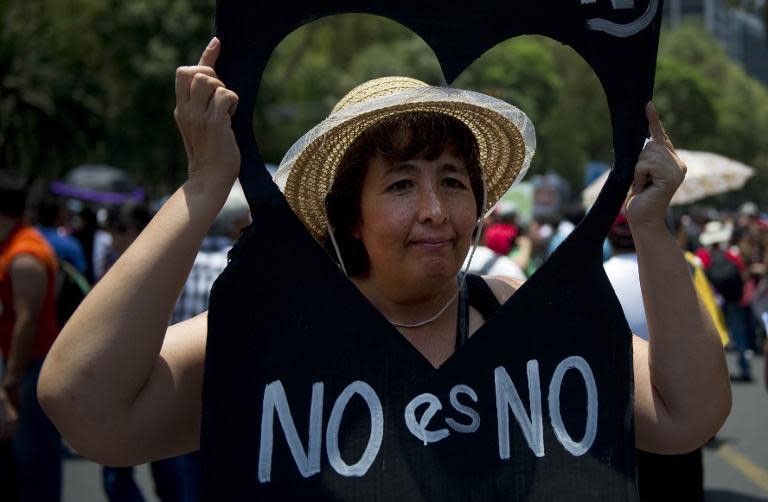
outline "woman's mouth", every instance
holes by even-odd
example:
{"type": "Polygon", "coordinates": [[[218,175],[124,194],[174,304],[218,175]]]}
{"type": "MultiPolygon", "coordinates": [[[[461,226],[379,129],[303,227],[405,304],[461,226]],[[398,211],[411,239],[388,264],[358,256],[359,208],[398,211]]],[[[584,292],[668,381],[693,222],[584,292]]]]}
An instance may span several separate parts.
{"type": "Polygon", "coordinates": [[[439,238],[430,238],[426,239],[420,239],[412,241],[411,245],[417,248],[429,251],[430,250],[440,250],[447,247],[451,245],[453,239],[439,238]]]}

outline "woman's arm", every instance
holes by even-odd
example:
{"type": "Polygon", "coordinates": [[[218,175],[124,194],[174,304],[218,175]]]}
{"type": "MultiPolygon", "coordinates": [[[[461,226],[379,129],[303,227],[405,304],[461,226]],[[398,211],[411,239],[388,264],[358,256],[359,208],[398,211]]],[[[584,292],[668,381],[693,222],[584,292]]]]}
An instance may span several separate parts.
{"type": "Polygon", "coordinates": [[[65,438],[81,453],[102,463],[114,465],[129,465],[194,449],[198,441],[201,404],[202,369],[205,349],[206,314],[167,329],[173,307],[191,267],[203,237],[222,206],[239,171],[239,152],[229,125],[238,98],[215,78],[213,68],[220,49],[218,40],[214,39],[204,52],[198,66],[178,68],[176,76],[177,104],[175,114],[189,160],[189,178],[161,209],[142,233],[86,298],[62,331],[47,358],[41,374],[38,392],[42,406],[65,438]]]}
{"type": "Polygon", "coordinates": [[[638,448],[659,453],[678,453],[692,450],[702,445],[718,431],[730,411],[731,397],[728,372],[720,339],[712,322],[696,294],[687,264],[675,240],[665,226],[665,214],[672,196],[682,181],[685,173],[685,165],[679,160],[653,106],[649,104],[646,110],[653,140],[643,149],[636,167],[634,183],[627,206],[627,215],[637,250],[641,285],[650,338],[647,343],[634,336],[635,408],[638,448]]]}

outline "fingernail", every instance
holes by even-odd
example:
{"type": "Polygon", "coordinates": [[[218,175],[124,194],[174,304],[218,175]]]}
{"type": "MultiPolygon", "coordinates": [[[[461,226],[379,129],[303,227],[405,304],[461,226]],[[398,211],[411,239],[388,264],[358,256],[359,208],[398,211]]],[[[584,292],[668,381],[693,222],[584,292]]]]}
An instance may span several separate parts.
{"type": "Polygon", "coordinates": [[[217,45],[218,41],[217,37],[213,37],[209,43],[207,47],[209,49],[213,49],[217,45]]]}

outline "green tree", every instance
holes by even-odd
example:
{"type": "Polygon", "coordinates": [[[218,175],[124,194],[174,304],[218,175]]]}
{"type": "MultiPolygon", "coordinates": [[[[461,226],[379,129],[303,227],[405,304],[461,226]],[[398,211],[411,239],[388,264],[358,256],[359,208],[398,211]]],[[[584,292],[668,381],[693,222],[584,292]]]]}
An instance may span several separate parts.
{"type": "MultiPolygon", "coordinates": [[[[214,4],[211,0],[7,0],[0,4],[0,160],[5,165],[54,177],[83,162],[105,162],[129,169],[142,182],[167,191],[184,178],[186,164],[181,142],[172,117],[174,102],[173,74],[176,66],[194,63],[213,30],[214,4]]],[[[393,21],[370,15],[350,14],[327,17],[299,28],[278,47],[267,66],[255,111],[255,132],[266,160],[277,162],[292,143],[327,115],[336,101],[354,86],[373,77],[398,74],[419,78],[435,85],[443,82],[434,54],[418,36],[393,21]]],[[[556,171],[580,189],[587,160],[612,161],[611,128],[604,93],[592,70],[573,50],[545,37],[523,37],[497,45],[467,69],[454,84],[490,94],[517,105],[530,116],[537,130],[538,149],[532,172],[556,171]]],[[[662,35],[654,99],[678,147],[717,151],[758,168],[758,175],[744,193],[767,200],[768,158],[764,138],[768,136],[768,92],[763,84],[749,78],[700,24],[687,23],[662,35]]]]}
{"type": "Polygon", "coordinates": [[[297,29],[276,48],[265,70],[255,110],[255,132],[263,157],[268,161],[277,163],[290,145],[304,133],[328,115],[336,102],[353,87],[369,79],[389,75],[407,75],[437,84],[443,79],[436,58],[425,42],[408,29],[388,19],[365,14],[344,14],[320,19],[297,29]]]}
{"type": "Polygon", "coordinates": [[[749,76],[739,64],[729,58],[724,49],[700,23],[690,20],[674,30],[664,32],[661,40],[655,99],[667,127],[677,147],[711,151],[725,155],[755,168],[756,175],[740,194],[733,194],[726,199],[736,204],[748,198],[768,206],[768,145],[764,138],[768,137],[768,90],[764,84],[749,76]]]}
{"type": "Polygon", "coordinates": [[[674,132],[674,143],[688,149],[701,150],[710,149],[717,135],[719,118],[716,105],[717,86],[692,66],[661,55],[658,59],[654,96],[655,103],[662,116],[666,130],[674,132]]]}
{"type": "Polygon", "coordinates": [[[175,0],[168,2],[149,0],[118,1],[114,0],[8,0],[0,9],[3,25],[0,64],[2,68],[0,146],[4,163],[48,176],[60,175],[73,166],[86,162],[104,162],[127,168],[144,182],[171,185],[183,177],[185,166],[183,151],[172,117],[173,103],[173,76],[175,67],[194,61],[212,33],[214,2],[198,0],[175,0]]]}
{"type": "Polygon", "coordinates": [[[95,86],[67,64],[67,46],[57,38],[56,27],[52,19],[38,14],[45,11],[45,2],[37,0],[17,1],[0,3],[0,21],[2,25],[0,32],[0,161],[5,167],[52,176],[75,162],[81,152],[88,149],[91,136],[95,134],[100,124],[99,116],[102,111],[95,86]]]}

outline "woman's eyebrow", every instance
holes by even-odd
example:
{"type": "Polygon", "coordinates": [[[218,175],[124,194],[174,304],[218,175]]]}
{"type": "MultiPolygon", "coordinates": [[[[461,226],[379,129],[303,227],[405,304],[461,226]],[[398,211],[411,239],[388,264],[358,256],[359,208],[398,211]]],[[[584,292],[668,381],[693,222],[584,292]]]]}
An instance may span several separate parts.
{"type": "MultiPolygon", "coordinates": [[[[383,176],[385,176],[409,173],[416,171],[417,169],[416,165],[408,161],[394,163],[387,166],[384,171],[383,176]]],[[[468,172],[465,166],[451,162],[444,162],[439,167],[439,171],[443,173],[468,174],[468,172]]]]}
{"type": "Polygon", "coordinates": [[[451,162],[444,162],[440,167],[441,171],[459,174],[468,174],[468,171],[465,166],[461,165],[457,165],[451,162]]]}
{"type": "Polygon", "coordinates": [[[408,161],[398,162],[388,165],[385,169],[384,174],[385,176],[393,174],[397,174],[408,173],[412,172],[416,170],[416,166],[408,161]]]}

